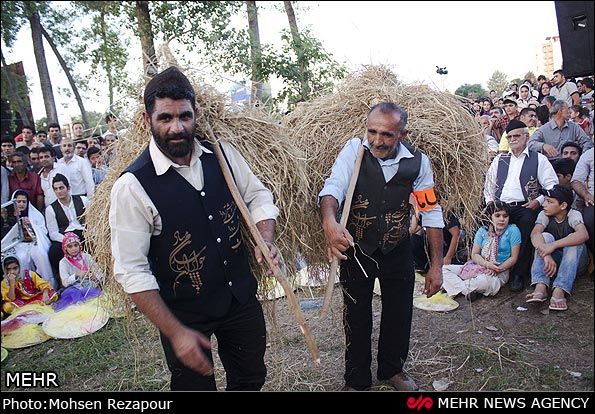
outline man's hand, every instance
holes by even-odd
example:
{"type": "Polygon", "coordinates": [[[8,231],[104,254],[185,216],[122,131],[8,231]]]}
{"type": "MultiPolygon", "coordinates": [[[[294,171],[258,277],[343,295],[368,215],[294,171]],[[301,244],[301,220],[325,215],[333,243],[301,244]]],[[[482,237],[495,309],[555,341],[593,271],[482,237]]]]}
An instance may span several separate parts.
{"type": "Polygon", "coordinates": [[[349,247],[354,245],[353,239],[351,235],[344,226],[343,226],[335,221],[327,223],[323,226],[327,248],[327,253],[330,263],[335,256],[340,260],[345,260],[348,258],[343,254],[349,247]]]}
{"type": "Polygon", "coordinates": [[[551,243],[545,243],[535,248],[536,253],[537,252],[540,257],[545,259],[545,257],[551,255],[551,253],[556,250],[555,249],[552,245],[551,243]]]}
{"type": "Polygon", "coordinates": [[[534,199],[522,205],[522,207],[527,208],[534,210],[536,210],[541,206],[538,200],[534,199]]]}
{"type": "MultiPolygon", "coordinates": [[[[269,249],[269,257],[273,262],[277,266],[279,266],[281,262],[281,256],[279,251],[276,246],[272,243],[265,241],[265,243],[269,249]]],[[[258,246],[255,246],[254,251],[255,256],[257,263],[262,264],[262,262],[265,258],[262,252],[258,246]]],[[[268,270],[267,274],[272,275],[273,273],[272,269],[268,270]]]]}
{"type": "Polygon", "coordinates": [[[425,288],[424,290],[428,299],[441,290],[443,281],[442,266],[432,266],[428,271],[425,277],[425,288]]]}
{"type": "Polygon", "coordinates": [[[551,255],[544,257],[544,272],[548,277],[552,278],[556,275],[557,269],[557,265],[556,263],[551,256],[551,255]]]}
{"type": "Polygon", "coordinates": [[[169,338],[176,356],[185,366],[205,376],[213,375],[213,368],[212,364],[201,348],[211,349],[211,345],[209,340],[200,332],[184,327],[173,336],[169,338]]]}
{"type": "Polygon", "coordinates": [[[558,152],[556,148],[549,144],[544,144],[542,148],[543,152],[544,152],[550,157],[554,157],[558,155],[558,152]]]}

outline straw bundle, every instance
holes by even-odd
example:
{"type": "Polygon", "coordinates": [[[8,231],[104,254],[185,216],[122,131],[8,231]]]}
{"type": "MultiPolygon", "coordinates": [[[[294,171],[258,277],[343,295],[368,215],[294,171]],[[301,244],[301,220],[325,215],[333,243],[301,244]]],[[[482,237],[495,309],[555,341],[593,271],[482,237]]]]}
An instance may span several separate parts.
{"type": "MultiPolygon", "coordinates": [[[[295,261],[291,259],[294,255],[297,237],[305,229],[290,224],[289,219],[304,207],[303,202],[309,195],[303,155],[290,141],[278,121],[273,119],[262,110],[254,109],[235,113],[225,108],[225,97],[211,87],[192,82],[196,93],[196,104],[198,109],[197,126],[197,136],[208,137],[206,124],[209,124],[218,140],[226,140],[242,154],[254,173],[273,194],[276,204],[281,211],[277,221],[276,245],[286,259],[288,277],[295,273],[295,261]]],[[[113,272],[113,258],[111,254],[111,238],[108,218],[109,214],[111,188],[121,173],[144,149],[150,140],[150,133],[145,126],[140,107],[136,112],[125,136],[120,139],[117,156],[110,166],[108,174],[104,180],[98,187],[86,213],[88,249],[106,275],[106,290],[112,300],[119,302],[128,300],[119,286],[111,276],[113,272]]],[[[252,254],[254,244],[248,231],[243,229],[244,240],[248,243],[252,269],[255,276],[261,280],[261,295],[268,296],[270,290],[274,289],[274,278],[265,275],[268,269],[266,264],[257,265],[252,254]]]]}
{"type": "Polygon", "coordinates": [[[483,175],[488,168],[487,145],[479,126],[470,113],[462,107],[457,98],[450,94],[432,90],[423,85],[404,85],[386,66],[370,66],[352,74],[338,86],[335,92],[310,102],[302,103],[281,121],[296,146],[306,154],[307,175],[310,191],[303,210],[291,220],[308,223],[310,231],[303,234],[302,243],[310,247],[304,253],[307,263],[325,268],[328,262],[317,204],[317,196],[330,172],[336,157],[347,141],[354,137],[363,137],[367,113],[374,104],[386,100],[393,101],[403,107],[408,113],[408,142],[426,154],[430,159],[434,175],[436,192],[441,199],[440,204],[446,212],[455,211],[463,226],[470,232],[476,228],[475,220],[482,201],[483,175]]]}

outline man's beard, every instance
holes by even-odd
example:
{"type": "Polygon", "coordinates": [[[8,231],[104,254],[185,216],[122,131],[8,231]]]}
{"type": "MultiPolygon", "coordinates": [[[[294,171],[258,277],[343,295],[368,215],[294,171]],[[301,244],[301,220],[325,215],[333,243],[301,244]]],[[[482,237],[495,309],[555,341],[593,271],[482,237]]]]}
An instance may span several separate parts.
{"type": "Polygon", "coordinates": [[[195,129],[194,128],[190,134],[186,133],[181,133],[164,136],[159,135],[151,126],[151,131],[158,147],[167,155],[176,158],[183,157],[189,154],[192,149],[195,129]],[[184,141],[177,143],[172,143],[171,140],[181,139],[184,141]]]}

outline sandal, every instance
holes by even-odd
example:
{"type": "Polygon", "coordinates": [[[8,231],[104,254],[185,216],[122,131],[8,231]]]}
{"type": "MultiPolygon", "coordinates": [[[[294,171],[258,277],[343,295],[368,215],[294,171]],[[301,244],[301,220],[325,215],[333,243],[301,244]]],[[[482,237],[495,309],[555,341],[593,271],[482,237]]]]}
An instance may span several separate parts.
{"type": "Polygon", "coordinates": [[[564,311],[568,310],[566,298],[556,298],[552,296],[549,307],[550,310],[559,311],[564,311]],[[560,306],[552,306],[555,305],[555,304],[560,306]]]}
{"type": "Polygon", "coordinates": [[[526,303],[541,303],[546,301],[547,299],[547,293],[544,293],[539,291],[535,291],[526,295],[526,303]]]}

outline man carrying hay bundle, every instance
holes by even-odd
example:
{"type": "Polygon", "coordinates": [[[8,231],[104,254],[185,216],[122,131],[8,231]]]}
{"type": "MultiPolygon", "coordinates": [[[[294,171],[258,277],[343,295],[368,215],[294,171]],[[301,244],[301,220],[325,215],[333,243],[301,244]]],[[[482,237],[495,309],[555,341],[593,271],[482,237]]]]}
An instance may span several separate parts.
{"type": "Polygon", "coordinates": [[[337,222],[337,212],[346,195],[361,140],[355,137],[342,149],[319,196],[322,220],[330,260],[335,257],[341,260],[340,277],[344,299],[344,326],[346,341],[345,390],[366,390],[372,385],[371,364],[372,301],[375,278],[379,278],[382,294],[382,310],[380,332],[378,342],[378,379],[387,381],[396,389],[402,391],[414,391],[418,389],[415,381],[402,370],[408,354],[412,315],[412,303],[415,275],[409,233],[410,208],[408,202],[411,192],[415,195],[427,230],[431,253],[431,266],[426,276],[425,289],[428,298],[440,291],[442,284],[442,229],[444,225],[442,210],[435,196],[433,174],[428,157],[403,142],[407,135],[407,111],[392,102],[381,102],[370,109],[367,120],[367,138],[363,144],[365,148],[346,227],[337,222]]]}
{"type": "MultiPolygon", "coordinates": [[[[153,78],[145,87],[143,119],[153,135],[147,149],[129,166],[115,183],[111,192],[110,224],[115,277],[139,308],[159,330],[171,377],[171,390],[216,390],[210,341],[211,335],[216,334],[219,354],[226,372],[226,390],[260,390],[266,378],[264,359],[266,336],[264,316],[256,295],[257,283],[251,273],[240,230],[240,215],[210,143],[198,139],[195,134],[197,113],[195,92],[187,77],[175,67],[170,67],[153,78]]],[[[251,171],[242,156],[229,145],[222,145],[226,160],[233,174],[239,190],[270,252],[270,258],[277,265],[281,257],[273,243],[278,212],[271,194],[251,171]]],[[[256,247],[255,254],[257,262],[264,260],[261,251],[256,247]]]]}

